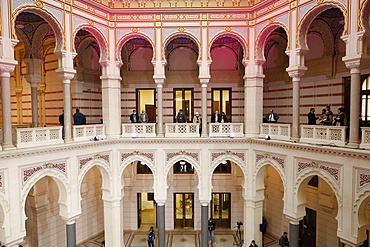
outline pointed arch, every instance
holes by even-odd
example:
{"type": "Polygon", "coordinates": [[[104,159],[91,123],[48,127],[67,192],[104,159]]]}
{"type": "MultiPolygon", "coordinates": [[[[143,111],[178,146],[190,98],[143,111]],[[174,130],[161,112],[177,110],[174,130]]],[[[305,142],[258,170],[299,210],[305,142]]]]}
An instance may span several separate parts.
{"type": "MultiPolygon", "coordinates": [[[[267,40],[267,39],[271,33],[275,30],[279,28],[283,28],[288,37],[289,32],[288,29],[283,23],[279,22],[274,22],[264,27],[258,35],[256,40],[255,57],[258,60],[265,60],[264,53],[264,48],[266,44],[267,40]]],[[[289,41],[289,36],[288,39],[287,49],[289,49],[290,46],[289,41]]]]}
{"type": "MultiPolygon", "coordinates": [[[[307,32],[308,34],[309,27],[314,19],[320,14],[324,11],[331,8],[338,8],[343,14],[343,16],[347,16],[347,10],[342,4],[338,3],[324,3],[317,5],[308,10],[307,12],[298,23],[298,30],[296,40],[296,48],[302,48],[300,49],[308,50],[307,39],[307,32]]],[[[347,33],[347,24],[346,22],[343,33],[347,33]]]]}
{"type": "MultiPolygon", "coordinates": [[[[74,41],[79,30],[83,30],[87,31],[93,35],[97,42],[100,48],[100,61],[98,62],[103,62],[109,60],[108,47],[108,42],[106,38],[102,32],[98,29],[95,27],[89,25],[83,24],[81,24],[74,29],[72,36],[72,37],[74,41]]],[[[73,49],[76,53],[77,51],[77,50],[75,46],[75,42],[73,42],[73,49]]]]}
{"type": "Polygon", "coordinates": [[[243,50],[243,56],[242,60],[248,59],[249,57],[248,48],[248,44],[246,40],[238,33],[233,31],[223,31],[218,33],[209,41],[208,48],[208,58],[206,59],[210,60],[211,58],[211,49],[212,45],[216,40],[225,36],[231,37],[238,41],[241,46],[243,50]]]}
{"type": "MultiPolygon", "coordinates": [[[[173,157],[169,160],[166,162],[165,167],[164,176],[167,177],[169,172],[171,168],[175,163],[180,161],[183,160],[191,164],[199,175],[200,173],[201,175],[200,167],[198,161],[196,160],[192,157],[188,155],[180,154],[173,157]]],[[[198,174],[198,180],[200,178],[198,174]]]]}
{"type": "Polygon", "coordinates": [[[49,24],[55,35],[56,44],[54,52],[65,50],[66,48],[65,49],[64,31],[62,27],[62,24],[55,18],[53,14],[45,9],[38,8],[36,7],[26,6],[22,6],[14,11],[13,13],[12,28],[14,34],[16,34],[15,29],[15,22],[18,15],[22,12],[28,12],[33,13],[41,17],[42,18],[49,24]]]}
{"type": "Polygon", "coordinates": [[[122,65],[122,63],[121,52],[124,45],[130,40],[136,38],[141,38],[146,40],[151,44],[153,51],[153,56],[152,61],[155,60],[156,55],[155,50],[154,42],[153,41],[149,36],[145,34],[140,32],[134,32],[136,33],[131,32],[133,33],[129,33],[121,37],[120,38],[117,42],[116,45],[116,61],[120,61],[122,65]]]}

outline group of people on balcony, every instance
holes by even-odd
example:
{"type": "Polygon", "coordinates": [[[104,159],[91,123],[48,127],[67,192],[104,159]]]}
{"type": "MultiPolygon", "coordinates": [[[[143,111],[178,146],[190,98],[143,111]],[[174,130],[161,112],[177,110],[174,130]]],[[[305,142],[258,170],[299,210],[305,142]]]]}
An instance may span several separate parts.
{"type": "Polygon", "coordinates": [[[316,117],[315,112],[315,108],[310,108],[310,111],[307,116],[308,116],[308,125],[316,125],[316,121],[319,120],[319,124],[321,125],[332,126],[346,126],[347,124],[347,118],[345,112],[345,108],[343,107],[338,108],[338,112],[336,116],[334,118],[334,115],[332,111],[330,106],[326,106],[326,108],[322,110],[322,114],[318,117],[316,117]]]}
{"type": "MultiPolygon", "coordinates": [[[[216,110],[211,116],[211,123],[227,123],[228,121],[228,119],[224,111],[220,114],[219,115],[219,111],[216,110]]],[[[185,113],[184,113],[182,109],[179,109],[179,111],[176,116],[176,122],[179,123],[185,123],[187,122],[187,118],[185,113]]],[[[201,125],[202,119],[201,117],[200,117],[198,112],[196,112],[193,118],[193,123],[200,123],[201,125]]]]}
{"type": "Polygon", "coordinates": [[[136,110],[133,110],[132,114],[130,116],[130,122],[133,123],[148,123],[149,121],[148,115],[143,109],[139,116],[136,112],[136,110]]]}

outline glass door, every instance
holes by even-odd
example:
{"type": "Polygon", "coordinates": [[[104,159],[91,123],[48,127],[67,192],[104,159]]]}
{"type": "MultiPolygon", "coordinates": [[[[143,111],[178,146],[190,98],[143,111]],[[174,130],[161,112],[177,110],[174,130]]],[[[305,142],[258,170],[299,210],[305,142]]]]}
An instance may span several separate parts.
{"type": "Polygon", "coordinates": [[[212,195],[211,210],[211,216],[216,223],[216,226],[222,228],[230,228],[231,226],[230,218],[231,214],[230,210],[231,206],[231,194],[229,193],[213,193],[212,195]]]}
{"type": "Polygon", "coordinates": [[[193,113],[193,89],[174,89],[174,105],[173,109],[174,109],[173,115],[174,117],[174,121],[175,123],[176,114],[180,111],[178,110],[182,109],[186,116],[188,122],[191,122],[194,114],[193,113]]]}
{"type": "Polygon", "coordinates": [[[175,215],[174,214],[175,222],[175,228],[193,228],[194,226],[194,220],[193,216],[194,214],[193,205],[194,207],[193,200],[194,194],[192,193],[176,193],[175,195],[174,193],[175,201],[174,209],[175,215]]]}

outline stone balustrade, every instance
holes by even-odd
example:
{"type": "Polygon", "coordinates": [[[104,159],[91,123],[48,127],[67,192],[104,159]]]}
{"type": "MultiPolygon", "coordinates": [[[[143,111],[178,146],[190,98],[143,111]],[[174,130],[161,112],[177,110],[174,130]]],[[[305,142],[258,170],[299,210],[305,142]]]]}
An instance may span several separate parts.
{"type": "Polygon", "coordinates": [[[284,140],[286,141],[291,139],[291,124],[277,124],[273,123],[275,124],[261,124],[260,127],[260,133],[259,137],[261,138],[265,138],[267,134],[271,139],[278,140],[284,140]]]}
{"type": "Polygon", "coordinates": [[[54,127],[48,127],[26,128],[16,128],[16,146],[19,148],[31,147],[40,146],[51,145],[56,144],[60,144],[64,142],[62,136],[62,126],[58,126],[54,127]]]}
{"type": "Polygon", "coordinates": [[[73,140],[76,141],[85,141],[93,139],[93,138],[98,136],[103,139],[107,138],[106,137],[105,132],[105,126],[102,124],[97,124],[95,125],[74,125],[73,128],[73,140]]]}
{"type": "Polygon", "coordinates": [[[194,137],[198,137],[200,136],[199,131],[199,123],[166,123],[165,126],[165,137],[178,137],[183,138],[194,137]]]}
{"type": "Polygon", "coordinates": [[[361,127],[361,133],[362,131],[361,140],[360,148],[369,149],[370,149],[370,127],[361,127]]]}
{"type": "Polygon", "coordinates": [[[133,123],[131,124],[122,124],[122,137],[130,137],[134,138],[138,137],[139,138],[152,137],[156,137],[156,133],[155,129],[156,125],[155,123],[133,123]]]}
{"type": "Polygon", "coordinates": [[[242,123],[210,123],[209,126],[209,136],[212,137],[232,137],[230,138],[237,137],[244,137],[243,128],[244,130],[244,124],[242,123]]]}
{"type": "Polygon", "coordinates": [[[346,144],[346,132],[347,126],[336,126],[314,125],[301,125],[301,136],[300,141],[301,143],[320,144],[326,145],[345,146],[346,144]]]}

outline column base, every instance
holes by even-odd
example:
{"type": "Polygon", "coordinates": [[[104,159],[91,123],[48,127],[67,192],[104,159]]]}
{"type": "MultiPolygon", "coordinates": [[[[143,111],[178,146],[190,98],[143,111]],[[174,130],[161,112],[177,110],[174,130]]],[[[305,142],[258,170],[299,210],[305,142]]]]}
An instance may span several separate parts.
{"type": "Polygon", "coordinates": [[[300,138],[298,137],[291,137],[290,140],[291,141],[297,143],[295,142],[299,142],[300,138]]]}
{"type": "Polygon", "coordinates": [[[3,144],[2,147],[3,150],[12,150],[16,149],[16,146],[12,144],[3,144]]]}
{"type": "Polygon", "coordinates": [[[157,133],[157,135],[155,136],[160,137],[164,137],[164,133],[157,133]]]}
{"type": "Polygon", "coordinates": [[[354,148],[359,148],[359,143],[357,142],[349,142],[347,145],[347,147],[354,148]]]}

